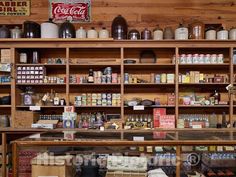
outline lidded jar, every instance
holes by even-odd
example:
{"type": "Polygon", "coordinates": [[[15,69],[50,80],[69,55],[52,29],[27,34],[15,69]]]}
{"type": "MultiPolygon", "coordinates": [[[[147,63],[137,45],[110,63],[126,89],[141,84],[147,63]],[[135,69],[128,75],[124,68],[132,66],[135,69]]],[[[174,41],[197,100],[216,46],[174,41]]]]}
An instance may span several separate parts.
{"type": "Polygon", "coordinates": [[[229,32],[229,39],[232,40],[236,40],[236,27],[232,27],[229,32]]]}
{"type": "Polygon", "coordinates": [[[79,39],[83,38],[86,38],[86,31],[87,30],[83,29],[83,27],[80,27],[76,32],[76,38],[81,38],[79,39]]]}
{"type": "Polygon", "coordinates": [[[128,26],[126,21],[125,18],[120,15],[119,15],[113,20],[112,25],[112,37],[115,39],[121,40],[123,39],[127,39],[128,26]]]}
{"type": "Polygon", "coordinates": [[[206,30],[205,35],[205,39],[208,40],[216,40],[216,29],[214,27],[210,27],[206,30]]]}
{"type": "Polygon", "coordinates": [[[184,24],[179,24],[179,26],[175,31],[175,39],[178,40],[187,40],[188,38],[188,28],[183,25],[184,24]]]}
{"type": "Polygon", "coordinates": [[[94,27],[91,27],[91,29],[87,31],[87,38],[91,38],[89,39],[94,38],[98,38],[98,34],[94,27]]]}
{"type": "Polygon", "coordinates": [[[218,30],[217,35],[217,40],[228,40],[229,34],[228,30],[224,29],[224,27],[222,27],[218,30]]]}
{"type": "Polygon", "coordinates": [[[48,21],[41,24],[41,38],[58,38],[59,36],[59,29],[57,24],[53,23],[52,19],[50,18],[48,21]]]}
{"type": "Polygon", "coordinates": [[[109,32],[104,26],[99,32],[99,38],[101,38],[105,39],[109,38],[109,32]]]}
{"type": "Polygon", "coordinates": [[[153,39],[156,40],[163,40],[163,30],[158,26],[160,25],[157,25],[157,29],[156,27],[153,31],[153,39]]]}
{"type": "Polygon", "coordinates": [[[141,39],[147,40],[151,40],[152,38],[152,32],[146,28],[141,32],[141,39]]]}
{"type": "Polygon", "coordinates": [[[130,30],[128,35],[128,39],[133,40],[139,40],[140,38],[140,34],[138,30],[134,29],[130,30]]]}
{"type": "Polygon", "coordinates": [[[164,29],[164,33],[163,36],[164,34],[164,39],[171,40],[169,39],[174,39],[174,32],[172,28],[173,27],[167,27],[164,29]]]}
{"type": "Polygon", "coordinates": [[[10,36],[10,31],[4,24],[0,29],[0,38],[9,38],[10,36]]]}
{"type": "Polygon", "coordinates": [[[20,38],[21,38],[21,33],[22,33],[21,29],[17,26],[16,25],[14,29],[11,29],[11,38],[15,39],[20,38]]]}
{"type": "Polygon", "coordinates": [[[75,38],[75,32],[76,34],[75,29],[75,28],[73,24],[68,21],[64,21],[66,22],[62,23],[59,29],[59,38],[75,38]]]}
{"type": "Polygon", "coordinates": [[[205,24],[197,20],[195,20],[190,24],[189,29],[189,38],[192,39],[204,39],[205,28],[205,24]]]}

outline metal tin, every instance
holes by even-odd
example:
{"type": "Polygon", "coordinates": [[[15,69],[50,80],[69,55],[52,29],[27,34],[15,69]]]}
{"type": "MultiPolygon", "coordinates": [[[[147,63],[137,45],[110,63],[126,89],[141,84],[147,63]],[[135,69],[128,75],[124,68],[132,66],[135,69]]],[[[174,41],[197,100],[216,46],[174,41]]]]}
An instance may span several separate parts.
{"type": "Polygon", "coordinates": [[[199,57],[199,63],[203,64],[204,62],[205,64],[205,55],[204,54],[200,54],[199,57]]]}
{"type": "Polygon", "coordinates": [[[223,54],[218,54],[217,57],[217,63],[221,63],[220,64],[224,63],[224,58],[223,54]]]}
{"type": "Polygon", "coordinates": [[[101,83],[106,83],[106,79],[107,79],[106,75],[102,75],[101,79],[101,83]]]}
{"type": "Polygon", "coordinates": [[[207,64],[211,63],[211,55],[210,54],[206,54],[205,57],[205,63],[209,63],[207,64]]]}
{"type": "Polygon", "coordinates": [[[167,81],[167,76],[164,72],[162,75],[161,73],[161,83],[166,83],[167,81]]]}
{"type": "Polygon", "coordinates": [[[106,99],[107,98],[107,94],[106,93],[102,93],[102,99],[106,99]]]}
{"type": "Polygon", "coordinates": [[[161,83],[161,75],[160,74],[156,74],[155,77],[155,83],[161,83]]]}
{"type": "Polygon", "coordinates": [[[106,83],[112,83],[112,75],[106,75],[106,83]]]}
{"type": "Polygon", "coordinates": [[[124,76],[124,83],[127,84],[129,83],[129,73],[125,73],[124,76]]]}
{"type": "Polygon", "coordinates": [[[216,54],[212,54],[210,58],[210,62],[214,64],[218,63],[217,62],[217,55],[216,54]]]}
{"type": "Polygon", "coordinates": [[[107,99],[112,99],[112,94],[108,93],[107,95],[107,99]]]}
{"type": "Polygon", "coordinates": [[[182,64],[183,64],[187,63],[187,59],[185,54],[181,54],[180,57],[179,63],[182,64]]]}
{"type": "Polygon", "coordinates": [[[193,63],[192,58],[192,54],[188,54],[186,58],[186,63],[188,64],[192,64],[193,63]]]}
{"type": "Polygon", "coordinates": [[[193,57],[192,61],[193,59],[193,63],[199,63],[199,54],[194,54],[193,57]]]}

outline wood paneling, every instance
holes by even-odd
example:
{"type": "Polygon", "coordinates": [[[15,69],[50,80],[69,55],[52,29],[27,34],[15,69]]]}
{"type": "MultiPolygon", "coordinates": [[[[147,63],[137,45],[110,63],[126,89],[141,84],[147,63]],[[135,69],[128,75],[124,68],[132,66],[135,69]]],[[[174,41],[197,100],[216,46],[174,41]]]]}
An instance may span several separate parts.
{"type": "MultiPolygon", "coordinates": [[[[84,24],[76,24],[76,27],[83,26],[87,28],[93,26],[99,28],[103,26],[110,28],[113,18],[119,14],[122,14],[127,20],[130,28],[137,28],[141,30],[145,27],[154,28],[158,23],[162,27],[171,25],[175,27],[183,20],[187,23],[194,19],[198,19],[202,21],[207,24],[216,24],[223,23],[228,29],[236,24],[236,2],[233,0],[169,0],[165,1],[161,0],[92,0],[92,23],[84,24]]],[[[48,4],[49,6],[48,0],[31,0],[31,16],[25,17],[0,17],[0,24],[20,24],[26,20],[33,20],[41,23],[42,22],[48,20],[48,4]]]]}

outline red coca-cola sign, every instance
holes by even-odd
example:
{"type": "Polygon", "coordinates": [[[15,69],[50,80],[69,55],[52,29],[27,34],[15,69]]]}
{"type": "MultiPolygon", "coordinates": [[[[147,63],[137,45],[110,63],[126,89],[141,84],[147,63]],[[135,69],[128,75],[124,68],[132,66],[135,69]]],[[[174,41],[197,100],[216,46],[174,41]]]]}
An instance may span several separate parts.
{"type": "Polygon", "coordinates": [[[71,1],[66,1],[64,2],[63,0],[59,2],[58,0],[52,0],[51,5],[51,16],[54,20],[59,22],[62,21],[69,20],[73,22],[89,22],[90,20],[90,6],[91,8],[90,0],[85,0],[81,1],[77,0],[71,1]]]}

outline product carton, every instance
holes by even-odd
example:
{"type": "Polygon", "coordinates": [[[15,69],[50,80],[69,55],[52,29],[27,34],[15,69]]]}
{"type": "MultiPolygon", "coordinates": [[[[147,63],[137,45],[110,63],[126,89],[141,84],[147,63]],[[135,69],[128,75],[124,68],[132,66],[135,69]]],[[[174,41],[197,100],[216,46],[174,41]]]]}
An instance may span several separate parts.
{"type": "Polygon", "coordinates": [[[166,115],[166,109],[164,108],[157,108],[153,109],[153,120],[154,128],[158,128],[160,125],[160,116],[166,115]]]}

